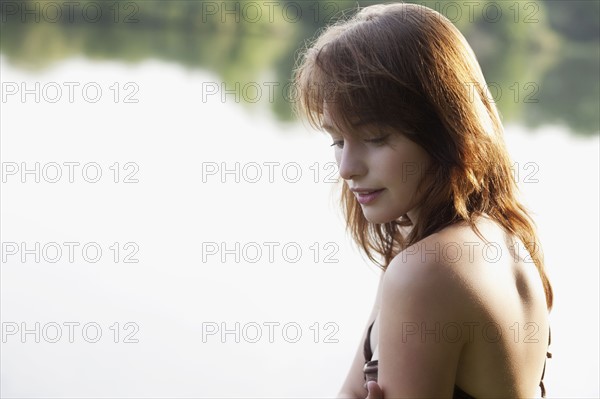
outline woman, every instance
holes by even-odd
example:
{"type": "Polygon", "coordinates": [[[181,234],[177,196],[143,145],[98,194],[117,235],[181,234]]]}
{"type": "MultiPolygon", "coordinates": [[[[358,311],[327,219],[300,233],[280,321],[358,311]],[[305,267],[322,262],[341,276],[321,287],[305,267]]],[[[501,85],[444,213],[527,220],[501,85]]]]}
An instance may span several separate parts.
{"type": "Polygon", "coordinates": [[[328,27],[304,54],[294,76],[300,95],[299,109],[315,127],[324,129],[332,136],[335,155],[343,181],[341,201],[348,227],[355,241],[383,271],[375,303],[364,332],[365,345],[359,348],[338,397],[365,398],[368,394],[364,380],[376,379],[378,384],[369,383],[369,388],[381,389],[385,398],[410,397],[535,397],[542,389],[549,334],[548,313],[552,305],[552,289],[546,274],[535,226],[525,207],[519,202],[499,116],[488,92],[482,72],[468,43],[447,18],[429,8],[412,4],[387,4],[362,8],[354,17],[328,27]]]}

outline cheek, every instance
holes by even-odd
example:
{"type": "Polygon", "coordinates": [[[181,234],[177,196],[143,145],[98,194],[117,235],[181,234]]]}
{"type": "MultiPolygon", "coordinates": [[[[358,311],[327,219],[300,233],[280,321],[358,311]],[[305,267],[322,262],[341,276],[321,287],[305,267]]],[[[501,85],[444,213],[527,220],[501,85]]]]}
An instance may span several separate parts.
{"type": "Polygon", "coordinates": [[[394,182],[396,185],[399,184],[405,183],[407,179],[408,164],[404,155],[393,151],[389,151],[379,157],[380,161],[379,165],[380,165],[379,169],[384,178],[390,182],[394,182]]]}
{"type": "Polygon", "coordinates": [[[336,148],[334,153],[334,157],[337,165],[339,169],[339,167],[340,163],[342,154],[340,149],[336,148]]]}
{"type": "Polygon", "coordinates": [[[414,157],[414,154],[395,152],[386,156],[386,162],[381,164],[379,173],[385,180],[387,185],[394,190],[398,196],[405,199],[413,196],[416,189],[422,178],[422,173],[421,169],[424,167],[418,159],[414,157]]]}

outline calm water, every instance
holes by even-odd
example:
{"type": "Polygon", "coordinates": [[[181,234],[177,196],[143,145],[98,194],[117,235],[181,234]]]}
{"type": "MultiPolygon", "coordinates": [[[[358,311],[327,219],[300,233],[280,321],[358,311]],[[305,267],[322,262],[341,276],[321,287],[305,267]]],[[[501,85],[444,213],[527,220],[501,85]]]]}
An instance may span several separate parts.
{"type": "MultiPolygon", "coordinates": [[[[356,349],[373,300],[378,273],[350,244],[335,203],[336,176],[329,140],[292,121],[286,85],[298,48],[338,11],[356,5],[356,1],[277,2],[271,13],[259,2],[227,2],[226,7],[243,7],[241,20],[222,12],[225,2],[148,0],[143,2],[84,2],[88,13],[64,14],[54,22],[53,7],[39,2],[2,2],[0,48],[2,86],[0,155],[2,159],[1,223],[2,241],[1,295],[2,333],[0,395],[9,397],[325,397],[337,394],[356,349]],[[262,12],[264,17],[253,19],[252,11],[262,12]],[[34,12],[24,16],[19,12],[26,7],[34,12]]],[[[476,5],[472,20],[461,2],[424,2],[452,19],[473,46],[505,121],[506,137],[523,197],[537,220],[556,297],[552,318],[553,345],[545,380],[550,397],[598,397],[598,351],[598,109],[599,105],[598,2],[575,1],[502,3],[502,17],[480,13],[489,0],[476,5]]]]}
{"type": "MultiPolygon", "coordinates": [[[[3,247],[1,310],[3,326],[1,394],[7,397],[234,397],[323,397],[337,394],[360,338],[375,292],[378,272],[351,247],[336,209],[331,164],[333,158],[328,139],[296,123],[274,122],[267,103],[252,108],[218,96],[202,97],[203,90],[220,79],[208,71],[188,71],[177,65],[152,60],[135,66],[73,58],[40,73],[24,72],[0,58],[3,82],[24,82],[28,89],[40,83],[40,103],[35,102],[35,94],[8,96],[2,104],[1,143],[4,182],[1,197],[2,240],[5,244],[26,242],[29,249],[40,242],[39,264],[30,253],[24,261],[3,247]],[[22,321],[29,330],[40,322],[40,343],[35,344],[35,335],[9,335],[22,321]],[[54,83],[65,88],[65,82],[77,82],[71,103],[65,90],[61,99],[52,104],[58,92],[54,83]],[[22,162],[31,170],[40,162],[40,182],[36,184],[34,173],[21,177],[22,162]],[[79,323],[70,342],[66,321],[79,323]],[[239,343],[234,333],[221,335],[223,327],[233,330],[239,322],[239,343]],[[71,263],[65,242],[76,242],[71,263]],[[73,183],[69,179],[67,162],[74,162],[73,183]],[[57,332],[54,322],[61,326],[62,337],[51,343],[57,332]],[[91,101],[98,86],[103,91],[96,103],[91,101]],[[103,333],[96,343],[86,342],[95,340],[97,327],[103,333]],[[92,323],[84,336],[81,328],[92,323]]],[[[551,397],[598,397],[598,365],[598,349],[598,136],[580,137],[557,125],[534,131],[510,124],[505,131],[524,199],[536,217],[557,299],[552,316],[553,359],[548,364],[546,381],[551,397]]]]}

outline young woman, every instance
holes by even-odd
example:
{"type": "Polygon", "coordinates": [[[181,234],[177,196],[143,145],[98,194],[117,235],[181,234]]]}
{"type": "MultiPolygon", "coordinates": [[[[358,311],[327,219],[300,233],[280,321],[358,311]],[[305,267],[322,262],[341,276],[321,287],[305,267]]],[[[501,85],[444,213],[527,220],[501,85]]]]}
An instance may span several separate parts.
{"type": "Polygon", "coordinates": [[[482,72],[468,43],[447,18],[429,8],[412,4],[387,4],[363,8],[353,17],[328,27],[304,53],[294,77],[300,96],[299,110],[315,127],[325,129],[332,137],[340,175],[343,180],[341,200],[348,227],[355,241],[383,271],[375,303],[363,335],[364,346],[359,347],[339,396],[364,399],[368,395],[366,380],[377,380],[367,386],[382,391],[385,398],[424,397],[533,397],[544,393],[542,380],[549,341],[548,313],[552,305],[552,290],[547,275],[534,223],[518,199],[498,112],[491,101],[482,72]]]}

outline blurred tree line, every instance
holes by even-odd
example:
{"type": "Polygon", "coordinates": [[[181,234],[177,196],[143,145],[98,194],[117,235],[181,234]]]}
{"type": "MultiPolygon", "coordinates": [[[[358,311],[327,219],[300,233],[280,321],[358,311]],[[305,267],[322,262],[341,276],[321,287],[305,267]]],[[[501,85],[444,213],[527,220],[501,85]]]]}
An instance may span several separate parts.
{"type": "MultiPolygon", "coordinates": [[[[103,1],[81,0],[74,2],[22,0],[16,1],[0,0],[0,51],[8,61],[22,68],[41,69],[66,58],[81,55],[94,60],[116,60],[124,62],[137,62],[153,59],[175,62],[189,68],[200,68],[217,73],[229,88],[239,82],[278,82],[272,107],[279,120],[292,120],[290,82],[291,74],[300,50],[328,23],[356,11],[357,4],[363,7],[383,1],[342,0],[266,1],[149,0],[140,1],[112,0],[103,1]]],[[[600,0],[583,0],[437,1],[410,1],[425,5],[442,13],[460,29],[474,49],[505,122],[519,122],[531,127],[547,124],[564,124],[577,134],[597,134],[600,130],[600,0]]],[[[243,91],[242,96],[254,98],[253,92],[243,91]]]]}

